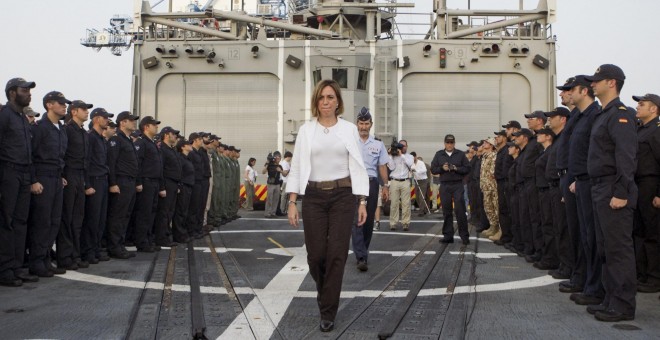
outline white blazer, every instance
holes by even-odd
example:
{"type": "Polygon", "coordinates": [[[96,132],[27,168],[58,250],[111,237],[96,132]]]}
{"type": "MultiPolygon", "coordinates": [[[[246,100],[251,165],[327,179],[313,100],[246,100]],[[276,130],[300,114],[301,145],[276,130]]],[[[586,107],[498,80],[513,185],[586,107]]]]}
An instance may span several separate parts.
{"type": "MultiPolygon", "coordinates": [[[[298,132],[289,174],[287,178],[286,192],[304,195],[309,179],[311,172],[311,151],[312,139],[316,130],[324,128],[318,122],[316,118],[313,118],[301,126],[298,132]]],[[[349,153],[349,170],[352,186],[352,194],[357,195],[369,196],[369,179],[358,144],[359,138],[359,134],[356,125],[339,118],[335,129],[337,134],[346,147],[349,153]]]]}

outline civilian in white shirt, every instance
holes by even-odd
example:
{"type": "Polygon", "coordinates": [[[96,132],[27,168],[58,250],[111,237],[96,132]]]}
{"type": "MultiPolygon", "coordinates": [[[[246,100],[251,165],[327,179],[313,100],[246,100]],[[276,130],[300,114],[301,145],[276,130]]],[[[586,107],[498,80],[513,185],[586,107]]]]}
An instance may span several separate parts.
{"type": "Polygon", "coordinates": [[[358,144],[359,136],[357,127],[353,124],[337,117],[344,112],[344,106],[338,82],[332,80],[322,80],[315,87],[311,102],[313,119],[307,122],[299,129],[287,182],[286,192],[290,193],[288,215],[289,223],[297,228],[299,223],[296,202],[298,195],[303,195],[302,212],[306,250],[310,274],[316,283],[317,289],[317,300],[320,312],[320,331],[329,333],[334,327],[334,322],[338,309],[345,264],[347,259],[352,226],[357,208],[358,218],[357,225],[364,225],[367,216],[366,197],[369,192],[369,180],[358,144]]]}
{"type": "Polygon", "coordinates": [[[417,157],[417,155],[414,151],[409,154],[413,156],[414,160],[413,166],[411,166],[411,170],[413,174],[416,183],[415,187],[415,191],[416,199],[418,206],[421,211],[419,214],[420,217],[430,213],[429,208],[425,200],[427,199],[429,184],[428,176],[427,172],[427,168],[421,157],[417,157]]]}
{"type": "Polygon", "coordinates": [[[411,210],[410,183],[410,169],[413,164],[413,157],[407,153],[407,141],[403,140],[398,142],[399,147],[394,150],[390,149],[390,158],[387,165],[391,171],[390,176],[390,197],[391,201],[390,210],[390,230],[396,230],[397,223],[401,223],[405,232],[409,229],[411,210]],[[401,220],[399,209],[401,207],[401,220]]]}
{"type": "Polygon", "coordinates": [[[255,185],[257,176],[255,169],[253,168],[256,163],[256,158],[250,158],[246,166],[244,176],[244,183],[246,194],[246,201],[244,205],[244,208],[249,211],[254,210],[253,205],[255,185]]]}
{"type": "Polygon", "coordinates": [[[282,193],[280,197],[280,209],[282,214],[287,214],[288,208],[288,201],[289,195],[286,193],[287,177],[290,170],[290,164],[293,154],[289,151],[285,151],[283,160],[279,163],[282,168],[281,177],[282,182],[281,189],[282,193]]]}

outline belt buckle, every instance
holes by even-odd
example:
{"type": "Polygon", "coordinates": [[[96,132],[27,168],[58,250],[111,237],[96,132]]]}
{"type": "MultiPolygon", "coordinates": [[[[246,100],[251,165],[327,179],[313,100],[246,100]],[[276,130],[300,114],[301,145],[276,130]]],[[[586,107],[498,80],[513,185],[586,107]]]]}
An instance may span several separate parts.
{"type": "Polygon", "coordinates": [[[331,190],[335,188],[335,183],[332,181],[327,181],[323,182],[319,182],[319,189],[322,190],[331,190]]]}

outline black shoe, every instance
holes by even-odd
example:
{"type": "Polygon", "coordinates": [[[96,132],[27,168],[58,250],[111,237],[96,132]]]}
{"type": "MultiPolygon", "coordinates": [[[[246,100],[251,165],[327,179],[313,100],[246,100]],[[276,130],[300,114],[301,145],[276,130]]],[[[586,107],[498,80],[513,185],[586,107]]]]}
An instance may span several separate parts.
{"type": "Polygon", "coordinates": [[[321,332],[329,332],[333,330],[334,326],[334,322],[332,321],[325,320],[321,320],[320,324],[320,328],[321,332]]]}
{"type": "Polygon", "coordinates": [[[127,240],[124,242],[124,246],[126,247],[130,247],[135,246],[134,242],[132,241],[127,240]]]}
{"type": "Polygon", "coordinates": [[[118,252],[116,253],[110,252],[108,253],[109,257],[119,259],[126,259],[130,258],[130,256],[128,252],[118,252]]]}
{"type": "Polygon", "coordinates": [[[178,243],[176,242],[171,242],[167,241],[169,242],[157,243],[158,246],[163,247],[174,247],[178,246],[178,243]]]}
{"type": "Polygon", "coordinates": [[[553,270],[558,269],[558,265],[549,264],[542,261],[538,261],[533,264],[534,267],[540,270],[553,270]]]}
{"type": "Polygon", "coordinates": [[[86,262],[90,264],[97,264],[101,261],[95,257],[93,257],[86,260],[86,262]]]}
{"type": "Polygon", "coordinates": [[[50,261],[51,260],[47,260],[45,263],[45,268],[46,270],[51,272],[55,275],[61,275],[66,273],[66,269],[62,268],[59,268],[53,265],[50,261]]]}
{"type": "Polygon", "coordinates": [[[599,305],[589,305],[586,309],[586,310],[589,314],[593,315],[597,312],[602,311],[606,311],[608,307],[602,304],[597,304],[599,305]]]}
{"type": "Polygon", "coordinates": [[[0,284],[1,286],[14,287],[18,287],[22,286],[23,282],[22,280],[16,277],[15,277],[12,272],[11,275],[7,275],[2,277],[0,277],[0,284]]]}
{"type": "Polygon", "coordinates": [[[499,246],[502,246],[506,243],[500,239],[501,240],[497,240],[493,241],[493,243],[499,246]]]}
{"type": "Polygon", "coordinates": [[[596,305],[602,303],[603,299],[595,296],[594,296],[582,294],[575,296],[574,302],[579,305],[596,305]]]}
{"type": "Polygon", "coordinates": [[[90,263],[88,261],[80,260],[76,263],[79,269],[80,268],[88,268],[90,263]]]}
{"type": "Polygon", "coordinates": [[[359,259],[357,263],[357,267],[360,271],[364,272],[368,270],[368,266],[366,261],[362,259],[359,259]]]}
{"type": "Polygon", "coordinates": [[[574,284],[569,281],[563,281],[559,283],[559,291],[563,293],[576,293],[581,292],[583,291],[583,287],[574,284]]]}
{"type": "Polygon", "coordinates": [[[101,254],[96,257],[96,259],[99,259],[97,260],[103,262],[105,261],[109,261],[110,259],[111,258],[107,255],[101,254]]]}
{"type": "Polygon", "coordinates": [[[600,321],[607,322],[612,322],[627,321],[634,320],[634,315],[627,315],[611,309],[603,311],[599,311],[594,314],[596,319],[600,321]]]}
{"type": "Polygon", "coordinates": [[[570,279],[570,274],[566,272],[562,271],[558,269],[554,269],[556,270],[550,270],[547,275],[551,275],[554,279],[558,279],[565,280],[570,279]]]}
{"type": "Polygon", "coordinates": [[[60,265],[59,262],[57,267],[60,269],[69,270],[78,270],[79,268],[77,264],[73,262],[66,263],[65,261],[65,263],[60,265]]]}
{"type": "Polygon", "coordinates": [[[660,292],[660,285],[653,284],[649,283],[638,282],[637,287],[637,292],[644,293],[653,293],[660,292]]]}
{"type": "Polygon", "coordinates": [[[172,243],[184,244],[190,242],[192,240],[189,236],[188,238],[180,239],[175,239],[175,242],[172,243]]]}
{"type": "Polygon", "coordinates": [[[470,240],[468,239],[462,239],[462,244],[464,245],[468,245],[470,244],[470,240]]]}
{"type": "Polygon", "coordinates": [[[409,225],[407,224],[403,224],[403,231],[408,231],[409,229],[409,225]]]}
{"type": "Polygon", "coordinates": [[[38,282],[40,278],[36,275],[32,275],[21,270],[17,270],[14,274],[16,278],[21,280],[23,282],[38,282]]]}
{"type": "Polygon", "coordinates": [[[534,263],[539,261],[540,259],[541,258],[535,255],[526,255],[525,258],[526,262],[530,263],[534,263]]]}
{"type": "Polygon", "coordinates": [[[152,253],[154,253],[156,250],[153,246],[149,245],[148,246],[142,247],[137,248],[137,252],[152,253]]]}
{"type": "Polygon", "coordinates": [[[39,277],[53,277],[54,275],[54,273],[52,271],[48,270],[45,268],[32,268],[28,270],[30,273],[39,277]]]}
{"type": "Polygon", "coordinates": [[[449,243],[454,243],[454,239],[452,238],[443,238],[439,240],[440,243],[451,244],[449,243]]]}

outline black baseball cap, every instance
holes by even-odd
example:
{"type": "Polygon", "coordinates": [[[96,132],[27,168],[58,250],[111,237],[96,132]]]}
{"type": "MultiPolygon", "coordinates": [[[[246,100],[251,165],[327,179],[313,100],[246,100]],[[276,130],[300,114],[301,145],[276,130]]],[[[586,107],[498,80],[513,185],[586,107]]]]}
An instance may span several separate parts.
{"type": "Polygon", "coordinates": [[[165,126],[167,127],[162,128],[160,132],[161,135],[163,135],[167,133],[172,133],[176,135],[177,135],[181,132],[178,130],[176,130],[169,126],[165,126]]]}
{"type": "Polygon", "coordinates": [[[61,92],[57,91],[52,91],[48,93],[43,97],[43,102],[44,106],[47,102],[53,101],[57,102],[61,104],[71,104],[72,102],[65,97],[61,92]]]}
{"type": "Polygon", "coordinates": [[[157,120],[151,116],[144,116],[140,121],[140,129],[141,129],[146,125],[151,124],[155,125],[159,125],[161,122],[157,120]]]}
{"type": "Polygon", "coordinates": [[[660,108],[660,96],[653,94],[648,93],[642,96],[632,96],[633,100],[637,102],[644,101],[648,101],[654,104],[659,108],[660,108]]]}
{"type": "Polygon", "coordinates": [[[34,82],[27,81],[23,78],[17,77],[18,78],[13,78],[8,81],[6,85],[5,92],[6,92],[12,88],[16,87],[25,88],[32,88],[36,87],[36,83],[34,82]]]}
{"type": "Polygon", "coordinates": [[[444,142],[450,142],[454,143],[455,142],[455,138],[454,135],[450,134],[447,134],[444,138],[444,142]]]}
{"type": "Polygon", "coordinates": [[[557,89],[563,91],[567,91],[573,88],[572,87],[571,83],[572,85],[575,81],[575,77],[569,77],[565,82],[563,86],[556,86],[557,89]]]}
{"type": "Polygon", "coordinates": [[[362,107],[362,108],[358,114],[357,116],[357,120],[362,121],[371,121],[372,119],[372,117],[370,113],[368,108],[364,107],[362,107]]]}
{"type": "Polygon", "coordinates": [[[111,121],[108,122],[108,127],[113,128],[117,128],[117,124],[115,122],[111,121]]]}
{"type": "Polygon", "coordinates": [[[88,104],[81,100],[73,100],[70,105],[69,107],[72,109],[77,108],[82,108],[89,109],[93,108],[93,104],[88,104]]]}
{"type": "Polygon", "coordinates": [[[139,118],[140,117],[136,115],[132,115],[131,112],[127,111],[121,111],[117,116],[116,122],[118,123],[124,120],[128,120],[126,119],[133,120],[138,120],[139,118]]]}
{"type": "Polygon", "coordinates": [[[514,143],[516,142],[508,142],[506,143],[507,147],[513,147],[520,148],[514,143]]]}
{"type": "Polygon", "coordinates": [[[476,141],[472,141],[468,144],[465,145],[469,147],[478,146],[478,143],[476,141]]]}
{"type": "Polygon", "coordinates": [[[498,136],[502,136],[506,137],[507,136],[506,131],[507,130],[501,130],[493,133],[497,136],[500,135],[498,136]]]}
{"type": "Polygon", "coordinates": [[[518,129],[522,128],[521,124],[518,121],[512,120],[507,123],[507,124],[501,126],[504,128],[518,128],[518,129]]]}
{"type": "Polygon", "coordinates": [[[131,137],[138,138],[142,136],[142,133],[138,130],[133,131],[130,135],[131,137]]]}
{"type": "Polygon", "coordinates": [[[214,134],[213,133],[210,137],[211,140],[218,140],[218,141],[222,138],[214,134]]]}
{"type": "Polygon", "coordinates": [[[614,79],[622,81],[626,80],[625,79],[625,75],[621,68],[615,65],[611,64],[604,64],[598,67],[594,75],[585,77],[587,81],[591,82],[595,82],[600,81],[604,79],[614,79]]]}
{"type": "Polygon", "coordinates": [[[556,134],[549,128],[546,127],[541,129],[537,131],[536,130],[537,135],[542,134],[548,135],[552,137],[554,139],[556,136],[556,134]]]}
{"type": "Polygon", "coordinates": [[[176,149],[179,151],[181,151],[183,147],[183,146],[187,145],[191,145],[192,144],[189,140],[181,139],[176,143],[176,149]]]}
{"type": "Polygon", "coordinates": [[[240,154],[241,150],[241,149],[234,147],[234,151],[239,152],[240,154]]]}
{"type": "Polygon", "coordinates": [[[188,139],[191,143],[195,141],[196,139],[203,138],[201,137],[203,136],[196,132],[194,132],[190,134],[188,139]]]}
{"type": "Polygon", "coordinates": [[[557,107],[551,111],[543,113],[547,117],[551,117],[559,115],[566,117],[568,117],[570,116],[570,112],[567,108],[563,107],[557,107]]]}
{"type": "Polygon", "coordinates": [[[538,110],[529,114],[525,114],[524,117],[529,119],[534,118],[546,119],[546,116],[545,116],[543,111],[538,110]]]}
{"type": "Polygon", "coordinates": [[[228,146],[228,150],[231,151],[236,151],[235,147],[233,145],[229,145],[231,146],[228,146]]]}
{"type": "Polygon", "coordinates": [[[526,128],[525,128],[518,131],[512,133],[513,136],[517,136],[524,135],[530,138],[533,136],[533,132],[530,130],[526,128]]]}
{"type": "Polygon", "coordinates": [[[110,113],[107,112],[106,109],[99,107],[100,108],[96,108],[91,112],[90,117],[92,119],[98,116],[100,116],[106,118],[110,118],[114,117],[114,114],[110,113]]]}

